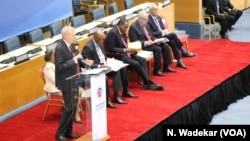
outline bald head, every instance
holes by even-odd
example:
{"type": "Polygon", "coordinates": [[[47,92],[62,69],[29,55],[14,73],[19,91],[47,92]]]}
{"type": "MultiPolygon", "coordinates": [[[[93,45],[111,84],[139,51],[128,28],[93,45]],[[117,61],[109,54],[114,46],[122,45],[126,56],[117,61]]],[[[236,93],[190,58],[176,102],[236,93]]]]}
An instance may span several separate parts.
{"type": "Polygon", "coordinates": [[[75,29],[73,27],[69,26],[66,26],[62,28],[61,33],[63,39],[70,44],[76,43],[77,42],[75,33],[75,29]]]}
{"type": "Polygon", "coordinates": [[[106,36],[103,31],[99,30],[98,30],[94,33],[93,38],[97,44],[102,44],[106,36]]]}

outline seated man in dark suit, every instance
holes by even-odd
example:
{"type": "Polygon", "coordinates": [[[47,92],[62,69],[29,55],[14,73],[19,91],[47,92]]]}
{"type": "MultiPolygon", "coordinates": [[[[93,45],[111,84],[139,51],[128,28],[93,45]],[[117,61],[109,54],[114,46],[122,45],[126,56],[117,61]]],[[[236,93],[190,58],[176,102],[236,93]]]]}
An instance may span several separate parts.
{"type": "Polygon", "coordinates": [[[142,88],[142,89],[151,90],[162,90],[163,88],[164,87],[159,84],[157,84],[151,80],[149,76],[147,64],[146,59],[137,55],[136,54],[136,50],[132,49],[133,48],[128,48],[127,41],[126,32],[129,26],[128,20],[127,22],[125,19],[126,18],[120,18],[120,19],[117,26],[114,27],[108,32],[106,42],[106,46],[109,52],[117,53],[121,54],[120,55],[118,59],[128,64],[133,67],[133,68],[143,80],[144,84],[142,88]]]}
{"type": "Polygon", "coordinates": [[[174,32],[169,33],[168,29],[165,29],[162,18],[158,14],[158,6],[154,3],[152,3],[149,8],[149,12],[150,12],[148,19],[147,25],[149,26],[149,31],[154,37],[158,38],[165,37],[170,40],[169,41],[168,44],[171,46],[173,53],[179,64],[182,62],[181,57],[180,59],[179,51],[180,51],[183,57],[191,57],[196,56],[196,54],[191,52],[189,52],[183,48],[183,44],[182,43],[174,32]]]}
{"type": "MultiPolygon", "coordinates": [[[[99,68],[108,67],[107,63],[106,62],[106,57],[103,45],[103,41],[104,41],[106,37],[104,33],[102,31],[98,30],[94,33],[93,38],[93,39],[88,42],[84,47],[82,51],[82,55],[85,59],[86,58],[90,59],[94,61],[93,65],[90,67],[95,68],[99,68]]],[[[129,90],[128,87],[128,81],[126,69],[123,68],[116,72],[111,72],[106,75],[113,77],[114,95],[114,96],[112,101],[115,103],[122,104],[126,104],[127,102],[123,100],[123,99],[119,97],[119,92],[122,91],[123,91],[122,96],[127,97],[137,98],[137,95],[132,94],[129,90]]],[[[107,88],[109,93],[109,91],[108,82],[106,82],[106,90],[107,88]]]]}
{"type": "Polygon", "coordinates": [[[160,76],[164,76],[164,73],[161,71],[171,72],[175,72],[177,71],[173,69],[168,66],[172,63],[170,55],[170,50],[167,44],[164,44],[161,42],[154,43],[155,38],[147,31],[149,30],[145,28],[148,18],[148,13],[147,15],[146,11],[140,11],[138,14],[138,18],[130,27],[128,32],[130,41],[132,42],[136,41],[140,41],[142,45],[142,49],[144,50],[151,51],[153,52],[154,60],[154,69],[153,74],[156,75],[160,76]],[[163,61],[163,68],[160,66],[162,66],[161,62],[162,59],[163,61]],[[162,57],[163,59],[160,58],[162,57]]]}
{"type": "Polygon", "coordinates": [[[236,23],[241,16],[243,12],[242,11],[237,9],[231,4],[230,0],[219,0],[220,6],[223,10],[227,12],[229,15],[234,16],[235,19],[234,20],[232,24],[233,25],[236,23]]]}
{"type": "Polygon", "coordinates": [[[220,34],[222,39],[228,39],[227,30],[230,30],[232,26],[235,19],[233,16],[228,15],[228,14],[224,9],[219,6],[219,0],[208,0],[207,3],[206,14],[210,14],[215,16],[215,21],[220,23],[221,29],[220,34]]]}

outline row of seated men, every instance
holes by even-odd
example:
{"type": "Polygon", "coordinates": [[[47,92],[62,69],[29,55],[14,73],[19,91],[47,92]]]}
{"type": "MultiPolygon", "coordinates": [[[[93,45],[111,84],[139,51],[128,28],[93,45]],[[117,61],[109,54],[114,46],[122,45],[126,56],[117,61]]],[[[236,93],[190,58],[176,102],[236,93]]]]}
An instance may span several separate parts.
{"type": "MultiPolygon", "coordinates": [[[[188,69],[181,58],[181,54],[184,57],[192,57],[196,55],[195,53],[189,52],[182,47],[182,44],[177,37],[175,33],[169,33],[164,27],[161,17],[157,15],[158,6],[153,3],[150,7],[150,15],[145,11],[139,11],[137,19],[131,26],[125,18],[121,17],[117,25],[112,28],[106,35],[103,31],[98,30],[93,34],[93,39],[86,43],[80,53],[74,47],[77,42],[75,28],[71,26],[64,26],[61,32],[62,36],[62,40],[59,40],[55,49],[54,55],[55,73],[55,85],[62,93],[65,104],[65,110],[64,110],[57,130],[55,136],[57,140],[67,140],[67,137],[76,138],[80,137],[72,132],[72,122],[75,118],[71,114],[76,112],[77,100],[72,101],[73,97],[71,94],[71,83],[64,78],[80,73],[80,68],[83,68],[87,66],[93,68],[103,68],[108,67],[106,60],[106,52],[120,54],[117,58],[127,64],[134,69],[143,80],[143,84],[141,88],[145,90],[153,90],[157,91],[162,90],[166,87],[150,79],[146,59],[137,55],[137,50],[129,48],[128,47],[126,34],[128,29],[128,37],[130,41],[140,41],[142,46],[142,50],[152,51],[154,58],[154,66],[153,75],[165,77],[165,72],[176,72],[176,70],[170,67],[171,61],[170,52],[170,48],[175,51],[174,56],[177,61],[177,67],[184,69],[188,69]],[[154,40],[164,37],[167,38],[169,42],[154,42],[154,40]]],[[[111,72],[106,75],[112,77],[114,94],[111,103],[110,99],[111,95],[108,83],[108,79],[106,79],[106,83],[107,107],[112,108],[116,108],[118,107],[112,103],[123,104],[128,104],[125,100],[119,96],[119,92],[122,92],[121,97],[137,98],[139,96],[129,91],[129,83],[127,74],[127,70],[124,68],[116,72],[111,72]]],[[[85,88],[81,83],[79,86],[85,88]]],[[[84,82],[88,82],[85,79],[84,82]]]]}
{"type": "Polygon", "coordinates": [[[203,2],[204,7],[206,7],[206,14],[212,15],[215,17],[215,21],[220,23],[221,29],[220,34],[222,39],[228,39],[228,35],[227,33],[233,29],[233,25],[235,25],[235,24],[241,16],[242,15],[242,11],[237,9],[231,4],[230,0],[204,0],[203,2]]]}

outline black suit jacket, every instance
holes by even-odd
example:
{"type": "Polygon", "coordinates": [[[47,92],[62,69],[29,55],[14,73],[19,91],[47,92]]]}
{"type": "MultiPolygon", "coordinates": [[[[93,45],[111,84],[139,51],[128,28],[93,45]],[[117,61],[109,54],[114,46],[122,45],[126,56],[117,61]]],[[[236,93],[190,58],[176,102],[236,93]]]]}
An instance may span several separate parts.
{"type": "Polygon", "coordinates": [[[220,6],[223,7],[226,12],[229,12],[229,8],[232,9],[235,7],[231,4],[230,0],[219,0],[220,6]]]}
{"type": "Polygon", "coordinates": [[[65,42],[63,40],[59,40],[61,41],[58,41],[57,47],[56,47],[54,56],[55,58],[55,76],[56,86],[61,90],[70,91],[71,89],[71,81],[65,79],[71,76],[76,74],[76,65],[73,59],[73,56],[65,42]]]}
{"type": "MultiPolygon", "coordinates": [[[[98,56],[94,41],[92,40],[90,40],[85,46],[82,51],[82,55],[84,58],[88,58],[92,60],[94,60],[94,64],[90,67],[95,68],[97,68],[100,64],[101,62],[98,56]]],[[[115,92],[116,90],[120,90],[122,89],[121,78],[120,71],[116,72],[112,72],[108,73],[108,76],[112,76],[113,80],[114,88],[115,92]]],[[[103,44],[99,45],[101,50],[105,57],[106,60],[105,50],[103,44]]],[[[108,89],[108,85],[107,79],[106,81],[106,89],[108,89]]],[[[108,96],[110,95],[108,90],[107,95],[108,96]]],[[[128,83],[127,81],[122,84],[124,84],[128,83]]]]}
{"type": "MultiPolygon", "coordinates": [[[[82,53],[83,58],[87,58],[93,60],[94,62],[92,66],[90,67],[93,68],[97,68],[98,66],[99,64],[100,66],[101,61],[98,56],[94,41],[92,40],[94,39],[91,40],[86,44],[81,53],[82,53]]],[[[106,60],[106,57],[104,47],[103,45],[99,45],[101,50],[105,57],[106,60]]]]}
{"type": "MultiPolygon", "coordinates": [[[[129,31],[128,35],[129,33],[129,38],[131,42],[137,41],[141,41],[142,45],[142,48],[145,48],[144,43],[146,41],[148,41],[147,37],[146,37],[140,24],[138,21],[136,21],[130,26],[129,31]]],[[[154,40],[154,38],[149,32],[150,37],[151,37],[152,40],[154,40]]],[[[148,32],[150,31],[149,30],[147,25],[146,24],[146,28],[148,32]]]]}
{"type": "MultiPolygon", "coordinates": [[[[216,4],[215,0],[208,0],[207,4],[206,13],[207,14],[211,14],[217,16],[219,16],[217,12],[216,4]]],[[[224,13],[225,12],[223,8],[221,6],[219,9],[220,13],[224,13]]]]}
{"type": "MultiPolygon", "coordinates": [[[[158,28],[155,22],[154,21],[153,17],[150,15],[148,16],[148,20],[147,24],[149,28],[147,28],[151,31],[149,31],[153,36],[158,38],[162,37],[162,33],[158,28]]],[[[160,16],[157,16],[157,19],[162,30],[166,29],[165,28],[163,24],[162,19],[160,16]]]]}
{"type": "MultiPolygon", "coordinates": [[[[114,27],[108,32],[106,42],[105,41],[106,45],[106,46],[109,52],[121,53],[119,54],[124,55],[124,49],[126,48],[123,44],[123,42],[122,42],[120,33],[118,29],[118,27],[114,26],[116,27],[114,27]]],[[[127,43],[127,36],[124,34],[123,36],[126,43],[127,43]]]]}

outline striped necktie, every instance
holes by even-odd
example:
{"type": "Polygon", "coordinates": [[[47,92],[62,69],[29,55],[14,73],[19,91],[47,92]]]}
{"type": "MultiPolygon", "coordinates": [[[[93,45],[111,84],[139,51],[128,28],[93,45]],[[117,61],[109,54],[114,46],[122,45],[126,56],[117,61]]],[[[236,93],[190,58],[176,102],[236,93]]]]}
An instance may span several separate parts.
{"type": "Polygon", "coordinates": [[[151,38],[149,34],[144,25],[142,25],[142,27],[145,37],[146,35],[147,40],[151,40],[151,38]]]}
{"type": "Polygon", "coordinates": [[[157,17],[153,17],[154,20],[156,25],[157,25],[159,31],[163,31],[162,30],[161,28],[158,20],[157,17]]]}

